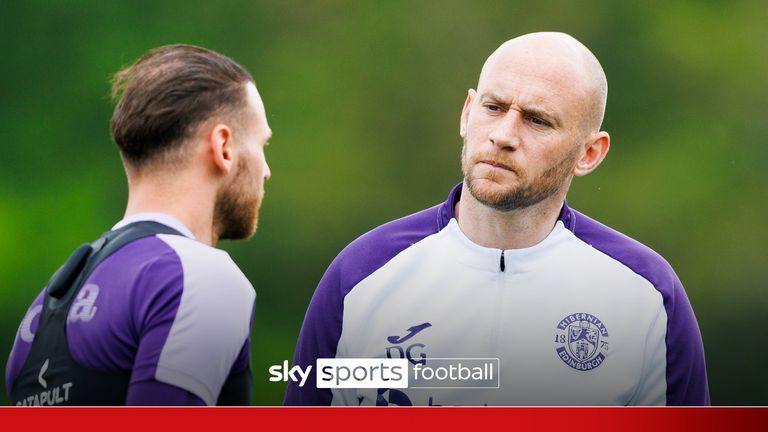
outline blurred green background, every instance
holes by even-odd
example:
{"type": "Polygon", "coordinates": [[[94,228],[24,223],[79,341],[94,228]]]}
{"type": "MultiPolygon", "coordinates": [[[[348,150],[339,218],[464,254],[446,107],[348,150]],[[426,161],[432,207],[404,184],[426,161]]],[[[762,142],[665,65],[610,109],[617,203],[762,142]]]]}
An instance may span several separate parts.
{"type": "MultiPolygon", "coordinates": [[[[705,342],[713,404],[768,405],[768,357],[767,230],[762,219],[768,212],[768,188],[762,171],[768,162],[768,9],[764,1],[597,2],[437,1],[326,2],[282,1],[4,1],[0,4],[0,141],[5,146],[0,157],[0,356],[4,365],[18,324],[27,307],[47,279],[77,245],[95,238],[122,217],[127,190],[119,156],[107,133],[112,106],[107,95],[110,75],[150,48],[176,42],[197,44],[225,53],[248,68],[256,78],[275,135],[266,153],[272,169],[258,234],[251,242],[222,243],[258,290],[253,340],[254,404],[280,404],[285,385],[268,381],[267,366],[291,358],[306,306],[326,266],[348,242],[381,223],[440,202],[460,179],[458,121],[467,88],[474,87],[483,61],[504,40],[530,31],[553,30],[569,32],[590,47],[601,61],[609,79],[609,100],[604,128],[612,134],[612,152],[598,171],[575,182],[568,200],[572,206],[658,250],[675,267],[695,308],[705,342]]],[[[0,403],[8,403],[3,386],[0,403]]]]}

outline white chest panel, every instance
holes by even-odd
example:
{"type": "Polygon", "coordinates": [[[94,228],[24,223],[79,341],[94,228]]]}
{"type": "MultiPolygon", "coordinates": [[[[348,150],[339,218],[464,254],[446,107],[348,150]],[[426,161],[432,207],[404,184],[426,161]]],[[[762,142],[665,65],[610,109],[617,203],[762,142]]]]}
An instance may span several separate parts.
{"type": "Polygon", "coordinates": [[[377,400],[403,404],[403,396],[414,405],[575,405],[586,405],[665,404],[665,353],[666,317],[660,293],[649,282],[619,262],[584,243],[559,223],[545,240],[531,248],[504,251],[505,271],[500,271],[501,250],[480,247],[467,240],[454,218],[446,228],[405,250],[361,282],[345,297],[342,332],[336,357],[363,358],[407,357],[414,363],[430,364],[430,358],[499,358],[499,388],[483,389],[401,389],[395,398],[387,390],[378,398],[377,389],[334,390],[334,404],[376,404],[377,400]]]}

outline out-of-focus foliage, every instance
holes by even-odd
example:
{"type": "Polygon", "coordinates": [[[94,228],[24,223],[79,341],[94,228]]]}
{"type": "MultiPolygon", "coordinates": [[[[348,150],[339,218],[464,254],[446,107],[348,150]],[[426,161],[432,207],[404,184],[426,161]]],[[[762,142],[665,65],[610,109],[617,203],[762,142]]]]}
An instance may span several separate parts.
{"type": "MultiPolygon", "coordinates": [[[[251,242],[223,244],[258,290],[253,341],[254,403],[280,404],[285,385],[268,382],[267,366],[291,358],[305,308],[326,266],[349,241],[381,223],[437,203],[460,178],[458,120],[467,89],[475,85],[484,58],[504,40],[530,31],[555,30],[571,33],[590,47],[601,61],[609,79],[609,102],[604,128],[612,134],[612,150],[600,170],[573,183],[569,204],[655,248],[677,269],[695,309],[705,341],[714,404],[768,404],[767,339],[768,230],[762,217],[768,214],[768,192],[761,171],[768,163],[768,25],[768,9],[763,1],[616,2],[612,1],[527,2],[403,1],[370,2],[236,1],[209,2],[165,1],[60,2],[29,0],[0,2],[0,245],[0,351],[4,365],[20,318],[42,285],[76,246],[99,235],[121,217],[127,192],[120,160],[107,132],[112,105],[108,97],[109,75],[151,47],[178,42],[197,44],[225,53],[246,66],[256,78],[275,135],[266,153],[273,172],[257,235],[251,242]]],[[[8,403],[3,386],[0,402],[8,403]]]]}

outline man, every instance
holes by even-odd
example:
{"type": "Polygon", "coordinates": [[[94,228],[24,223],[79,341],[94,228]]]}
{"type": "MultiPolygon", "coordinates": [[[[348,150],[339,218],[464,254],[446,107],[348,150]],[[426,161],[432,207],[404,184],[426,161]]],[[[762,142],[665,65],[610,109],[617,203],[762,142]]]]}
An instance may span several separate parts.
{"type": "Polygon", "coordinates": [[[271,135],[264,107],[250,74],[231,59],[206,49],[185,45],[172,45],[150,50],[132,65],[114,75],[113,94],[118,99],[111,123],[112,136],[119,148],[128,178],[129,194],[125,217],[99,240],[78,249],[33,302],[19,328],[6,371],[7,386],[13,405],[190,405],[249,404],[251,383],[249,335],[255,295],[254,289],[226,252],[213,248],[220,239],[248,239],[255,231],[265,182],[271,174],[262,149],[271,135]]]}
{"type": "Polygon", "coordinates": [[[314,371],[303,387],[290,382],[284,403],[296,405],[669,405],[707,404],[709,400],[701,336],[683,288],[670,266],[652,250],[570,208],[564,201],[573,178],[595,171],[609,149],[609,134],[600,130],[606,104],[607,82],[599,62],[587,48],[567,34],[538,32],[510,40],[497,49],[484,64],[476,90],[469,90],[460,121],[464,181],[451,191],[445,203],[379,227],[357,239],[340,253],[323,277],[310,303],[297,345],[294,363],[306,368],[320,358],[407,358],[414,370],[409,372],[409,388],[316,389],[314,371]],[[484,388],[456,388],[473,385],[456,377],[452,385],[414,385],[415,372],[430,367],[437,377],[439,367],[460,366],[442,359],[488,358],[485,371],[499,373],[475,377],[484,388]]]}

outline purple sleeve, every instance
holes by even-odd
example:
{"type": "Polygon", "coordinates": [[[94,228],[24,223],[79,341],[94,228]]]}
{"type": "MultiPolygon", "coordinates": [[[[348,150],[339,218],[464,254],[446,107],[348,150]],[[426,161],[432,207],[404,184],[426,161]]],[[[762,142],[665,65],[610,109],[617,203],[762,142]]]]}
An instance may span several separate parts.
{"type": "MultiPolygon", "coordinates": [[[[141,280],[137,285],[144,287],[152,287],[140,295],[136,295],[132,299],[135,303],[131,305],[132,315],[134,319],[133,327],[138,337],[138,346],[131,376],[130,386],[156,382],[155,375],[160,356],[179,308],[183,291],[184,276],[180,261],[175,254],[168,254],[150,264],[142,273],[141,280]]],[[[137,396],[132,400],[134,404],[142,405],[144,401],[137,396]]]]}
{"type": "Polygon", "coordinates": [[[567,203],[563,208],[560,218],[566,226],[579,238],[625,265],[651,283],[662,296],[667,319],[666,348],[666,359],[667,405],[709,405],[710,401],[702,337],[691,306],[682,284],[669,264],[660,255],[636,241],[601,224],[574,210],[568,208],[567,203]]]}
{"type": "Polygon", "coordinates": [[[250,367],[250,356],[251,352],[250,345],[250,335],[246,340],[240,352],[234,362],[231,368],[230,375],[242,372],[250,367]]]}
{"type": "MultiPolygon", "coordinates": [[[[250,332],[242,347],[231,368],[230,375],[236,374],[242,372],[247,369],[251,367],[251,338],[250,332]]],[[[249,328],[253,328],[253,323],[255,308],[255,302],[251,312],[249,324],[249,328]]]]}
{"type": "Polygon", "coordinates": [[[179,260],[175,253],[167,253],[144,269],[139,286],[152,288],[139,295],[133,297],[131,306],[134,329],[138,335],[139,341],[126,400],[127,405],[205,405],[204,401],[193,393],[176,386],[160,382],[154,378],[159,358],[178,310],[183,292],[183,271],[179,260]]]}
{"type": "Polygon", "coordinates": [[[710,398],[707,379],[703,342],[698,325],[688,298],[680,281],[675,275],[672,287],[668,294],[664,296],[664,304],[668,315],[667,336],[666,340],[667,348],[667,405],[710,405],[710,398]]]}
{"type": "Polygon", "coordinates": [[[448,202],[386,224],[367,233],[353,242],[336,257],[322,278],[312,298],[304,319],[297,345],[293,364],[305,368],[310,365],[314,366],[303,388],[296,383],[289,380],[284,401],[284,405],[330,405],[332,398],[330,389],[316,389],[315,364],[317,358],[334,358],[342,330],[344,298],[350,290],[362,280],[385,264],[403,250],[429,235],[434,234],[444,227],[453,216],[453,206],[458,188],[454,188],[448,202]]]}
{"type": "Polygon", "coordinates": [[[312,406],[317,405],[330,405],[332,397],[330,389],[318,389],[315,384],[315,362],[317,358],[331,358],[335,357],[337,345],[341,333],[343,308],[343,288],[340,283],[341,254],[327,270],[321,280],[312,298],[304,319],[296,349],[293,365],[300,365],[304,370],[309,365],[313,365],[304,387],[299,387],[298,383],[289,380],[284,401],[284,405],[312,406]]]}
{"type": "MultiPolygon", "coordinates": [[[[159,358],[178,309],[182,293],[179,277],[180,273],[173,271],[173,261],[170,268],[163,272],[162,268],[153,270],[152,275],[158,274],[161,280],[153,281],[163,288],[156,291],[153,295],[146,298],[140,308],[142,319],[141,338],[127,395],[127,405],[196,406],[205,406],[206,404],[200,397],[185,389],[158,381],[154,377],[159,358]]],[[[250,338],[248,336],[231,368],[230,376],[241,373],[250,367],[250,338]]]]}

